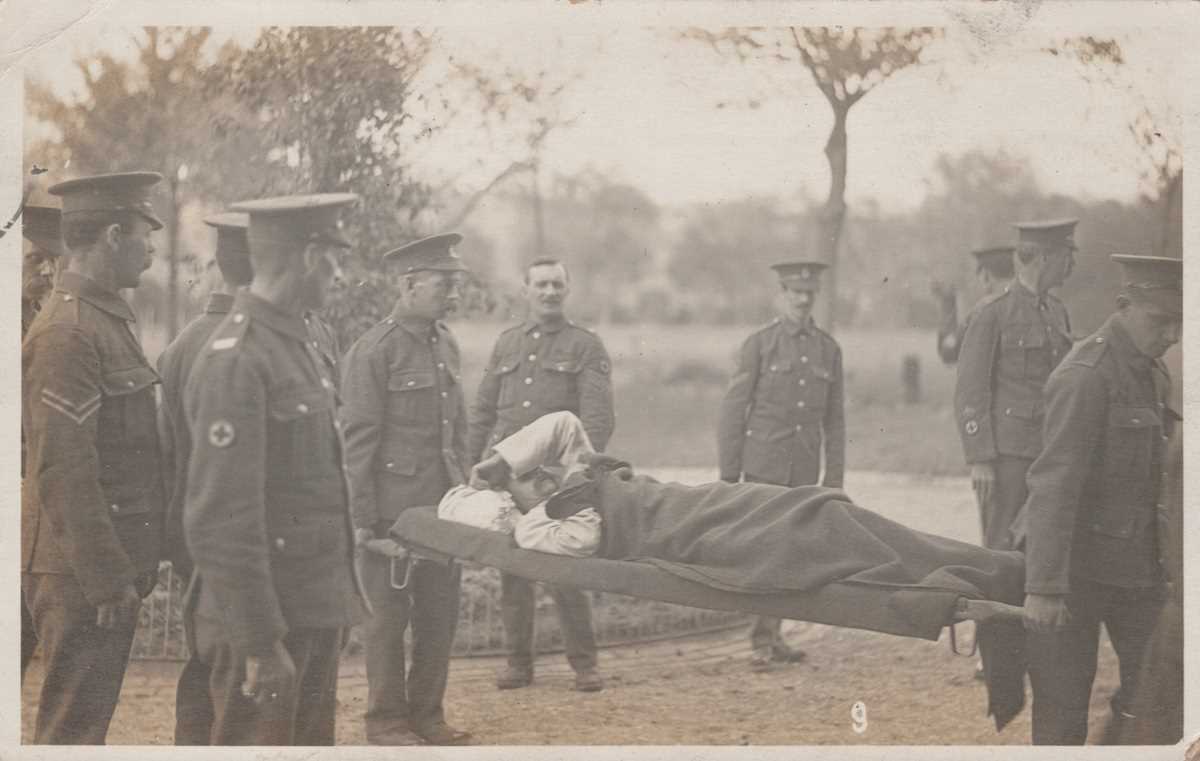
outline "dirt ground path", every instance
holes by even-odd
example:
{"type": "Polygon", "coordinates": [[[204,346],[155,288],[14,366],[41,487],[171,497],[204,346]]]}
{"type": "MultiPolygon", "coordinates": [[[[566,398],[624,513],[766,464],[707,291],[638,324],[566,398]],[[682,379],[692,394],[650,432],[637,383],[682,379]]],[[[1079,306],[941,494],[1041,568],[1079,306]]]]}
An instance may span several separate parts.
{"type": "MultiPolygon", "coordinates": [[[[455,658],[446,698],[448,720],[474,733],[477,743],[489,745],[593,745],[1028,744],[1028,709],[1000,734],[986,716],[983,684],[973,679],[974,659],[952,655],[946,638],[934,642],[799,622],[784,622],[787,642],[808,652],[808,661],[756,675],[748,670],[749,645],[745,629],[603,650],[599,664],[609,683],[602,693],[574,693],[570,671],[561,655],[540,656],[534,685],[518,690],[499,692],[491,681],[502,660],[495,658],[455,658]],[[850,708],[858,701],[866,707],[865,731],[855,732],[850,708]]],[[[851,473],[846,486],[854,501],[913,527],[971,541],[978,537],[978,521],[965,480],[851,473]]],[[[108,739],[111,744],[171,744],[175,682],[180,664],[136,661],[130,668],[108,739]]],[[[362,658],[345,659],[339,683],[338,744],[355,745],[364,743],[362,720],[367,688],[362,658]]],[[[1093,698],[1093,738],[1107,717],[1107,701],[1116,687],[1116,660],[1105,644],[1093,698]]],[[[23,688],[23,736],[30,737],[41,675],[36,661],[23,688]]],[[[660,475],[696,481],[702,472],[659,471],[660,475]]]]}

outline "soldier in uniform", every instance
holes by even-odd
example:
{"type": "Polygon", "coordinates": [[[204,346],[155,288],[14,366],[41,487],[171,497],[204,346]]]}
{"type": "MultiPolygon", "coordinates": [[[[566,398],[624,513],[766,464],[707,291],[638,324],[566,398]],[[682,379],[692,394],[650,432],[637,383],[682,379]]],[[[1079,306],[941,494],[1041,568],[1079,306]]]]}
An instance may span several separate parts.
{"type": "Polygon", "coordinates": [[[26,439],[28,474],[22,493],[22,585],[44,656],[45,672],[34,738],[37,744],[103,744],[124,677],[141,601],[155,586],[160,555],[163,499],[153,385],[159,381],[130,328],[135,316],[117,290],[136,287],[154,252],[150,233],[163,227],[149,200],[151,189],[162,177],[149,171],[78,178],[48,189],[63,199],[62,221],[67,263],[53,291],[30,328],[23,347],[23,429],[26,439]]]}
{"type": "Polygon", "coordinates": [[[465,482],[466,424],[457,341],[442,320],[457,300],[458,279],[466,268],[453,248],[462,236],[452,233],[422,239],[383,254],[384,261],[398,273],[398,300],[391,314],[360,337],[344,357],[343,370],[348,470],[354,493],[353,511],[362,577],[376,613],[364,628],[369,696],[365,718],[368,743],[382,745],[463,744],[470,735],[445,723],[443,704],[450,654],[458,616],[460,572],[457,564],[414,559],[407,588],[398,588],[404,575],[402,560],[373,551],[368,544],[383,538],[403,509],[437,503],[448,488],[465,482]],[[412,668],[406,672],[404,632],[412,624],[412,668]]]}
{"type": "MultiPolygon", "coordinates": [[[[217,231],[217,244],[214,257],[224,284],[224,291],[212,291],[203,313],[185,327],[159,357],[158,368],[163,381],[158,420],[163,449],[167,510],[165,525],[165,555],[181,579],[191,579],[193,568],[184,540],[183,525],[184,502],[191,449],[191,436],[185,423],[183,394],[192,366],[213,332],[230,312],[236,291],[249,284],[252,278],[247,236],[248,218],[244,213],[228,212],[204,219],[205,223],[217,231]]],[[[213,716],[208,686],[210,675],[208,665],[200,658],[196,648],[190,611],[185,611],[184,624],[189,644],[189,658],[177,683],[175,745],[206,745],[209,741],[213,716]]]]}
{"type": "Polygon", "coordinates": [[[1026,497],[1025,471],[1041,451],[1042,390],[1050,373],[1072,347],[1066,306],[1048,291],[1063,284],[1072,269],[1075,249],[1073,234],[1077,219],[1016,223],[1019,233],[1015,280],[1002,292],[986,298],[975,309],[966,331],[959,356],[955,401],[961,441],[982,515],[983,545],[993,549],[1011,549],[1010,527],[1026,497]]]}
{"type": "Polygon", "coordinates": [[[1045,448],[1029,470],[1029,494],[1018,529],[1026,544],[1025,619],[1033,694],[1032,737],[1034,744],[1083,744],[1087,737],[1089,700],[1096,669],[1100,623],[1104,624],[1120,662],[1121,686],[1112,699],[1113,714],[1128,720],[1152,718],[1135,715],[1132,698],[1137,692],[1136,674],[1165,597],[1159,554],[1170,539],[1159,535],[1157,524],[1165,510],[1162,493],[1166,443],[1178,417],[1168,406],[1170,378],[1160,358],[1182,335],[1182,260],[1118,255],[1125,277],[1118,310],[1092,335],[1074,347],[1046,384],[1045,448]]]}
{"type": "MultiPolygon", "coordinates": [[[[526,268],[522,294],[528,306],[528,320],[505,331],[496,341],[472,411],[468,450],[473,463],[490,453],[490,447],[543,415],[567,409],[579,417],[595,450],[603,451],[614,429],[610,359],[598,335],[574,324],[564,315],[564,303],[571,289],[565,264],[555,259],[537,259],[526,268]]],[[[532,683],[534,654],[534,583],[509,574],[501,574],[501,602],[508,654],[507,664],[496,677],[499,689],[521,688],[532,683]]],[[[603,679],[596,671],[597,652],[588,597],[577,588],[547,585],[547,590],[556,603],[564,637],[566,657],[575,674],[575,690],[601,691],[603,679]]]]}
{"type": "Polygon", "coordinates": [[[339,230],[338,213],[357,199],[353,194],[339,193],[264,199],[233,205],[233,210],[247,212],[253,283],[235,297],[230,312],[210,337],[194,364],[184,392],[185,423],[192,439],[184,515],[184,534],[195,568],[188,600],[198,658],[209,668],[213,721],[209,742],[215,745],[332,745],[334,741],[338,657],[344,629],[360,621],[366,604],[353,564],[353,537],[333,381],[302,320],[307,310],[320,309],[339,268],[335,255],[351,245],[339,230]]]}
{"type": "Polygon", "coordinates": [[[1015,248],[1011,246],[995,246],[971,251],[976,260],[976,275],[985,295],[971,310],[963,322],[959,325],[956,299],[954,289],[935,286],[935,294],[939,297],[942,317],[937,336],[937,343],[939,355],[945,364],[954,364],[958,359],[966,329],[976,309],[986,302],[987,297],[1001,292],[1010,285],[1014,276],[1014,265],[1013,260],[1015,248]]]}
{"type": "MultiPolygon", "coordinates": [[[[721,405],[718,433],[719,478],[732,484],[741,480],[791,486],[818,484],[839,489],[843,484],[845,435],[842,353],[836,341],[813,323],[812,312],[825,264],[818,262],[791,262],[773,265],[781,283],[782,315],[746,339],[737,355],[735,372],[721,405]],[[822,445],[824,450],[824,477],[820,478],[822,445]]],[[[804,659],[804,652],[787,647],[780,634],[779,618],[757,617],[751,632],[753,670],[769,670],[772,661],[794,662],[804,659]]]]}
{"type": "MultiPolygon", "coordinates": [[[[32,244],[23,257],[22,314],[21,318],[22,340],[26,334],[43,301],[51,292],[63,252],[61,237],[61,210],[54,207],[25,205],[22,211],[22,231],[24,238],[32,244]]],[[[21,673],[22,679],[37,647],[36,632],[30,610],[21,594],[21,673]]],[[[24,433],[22,433],[22,470],[24,466],[24,433]]]]}

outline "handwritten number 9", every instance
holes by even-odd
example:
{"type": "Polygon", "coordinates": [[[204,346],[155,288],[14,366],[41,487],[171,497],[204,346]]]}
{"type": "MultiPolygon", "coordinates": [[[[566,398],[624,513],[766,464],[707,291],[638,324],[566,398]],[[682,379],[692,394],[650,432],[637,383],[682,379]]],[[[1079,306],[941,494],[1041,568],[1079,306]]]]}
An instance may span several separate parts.
{"type": "Polygon", "coordinates": [[[852,730],[859,735],[865,733],[868,727],[867,712],[866,705],[860,701],[854,703],[851,708],[852,730]]]}

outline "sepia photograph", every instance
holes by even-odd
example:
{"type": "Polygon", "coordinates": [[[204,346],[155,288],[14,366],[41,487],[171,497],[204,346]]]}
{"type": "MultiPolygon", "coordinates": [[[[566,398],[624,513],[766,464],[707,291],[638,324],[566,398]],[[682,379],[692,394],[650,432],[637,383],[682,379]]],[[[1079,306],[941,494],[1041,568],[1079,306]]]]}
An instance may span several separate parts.
{"type": "Polygon", "coordinates": [[[7,389],[11,481],[3,583],[22,617],[11,633],[1,731],[17,758],[48,745],[329,747],[466,746],[499,759],[534,746],[621,747],[647,758],[706,748],[754,758],[753,746],[889,746],[889,757],[969,757],[989,746],[1141,746],[1106,758],[1200,759],[1195,705],[1185,714],[1185,540],[1185,409],[1184,258],[1194,232],[1183,189],[1185,133],[1197,125],[1196,2],[705,3],[386,3],[34,4],[0,1],[0,156],[6,156],[0,246],[21,267],[19,334],[13,305],[7,389]]]}

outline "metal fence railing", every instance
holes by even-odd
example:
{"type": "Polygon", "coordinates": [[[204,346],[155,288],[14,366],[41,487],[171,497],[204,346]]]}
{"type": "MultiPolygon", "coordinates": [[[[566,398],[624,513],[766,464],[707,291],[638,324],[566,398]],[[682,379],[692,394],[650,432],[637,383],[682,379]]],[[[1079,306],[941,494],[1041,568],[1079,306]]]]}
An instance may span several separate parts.
{"type": "MultiPolygon", "coordinates": [[[[594,629],[598,645],[607,646],[665,638],[738,626],[748,621],[747,614],[699,609],[639,598],[589,591],[594,629]]],[[[458,626],[452,652],[456,656],[479,656],[498,655],[504,653],[504,636],[500,606],[499,572],[491,568],[464,563],[458,626]]],[[[182,660],[187,658],[188,650],[182,623],[183,594],[187,582],[175,574],[168,563],[160,572],[159,585],[143,603],[132,653],[132,658],[146,660],[182,660]]],[[[535,648],[542,653],[560,651],[563,647],[562,631],[551,598],[540,589],[536,598],[535,627],[535,648]]]]}

